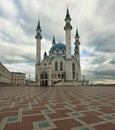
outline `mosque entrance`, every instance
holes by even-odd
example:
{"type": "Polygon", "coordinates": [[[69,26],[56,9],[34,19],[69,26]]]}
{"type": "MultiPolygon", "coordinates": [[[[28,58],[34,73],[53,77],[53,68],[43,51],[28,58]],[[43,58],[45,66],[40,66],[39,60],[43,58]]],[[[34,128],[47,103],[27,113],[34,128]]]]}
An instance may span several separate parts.
{"type": "Polygon", "coordinates": [[[40,77],[41,83],[40,81],[40,86],[48,86],[48,75],[45,71],[41,73],[40,77]]]}

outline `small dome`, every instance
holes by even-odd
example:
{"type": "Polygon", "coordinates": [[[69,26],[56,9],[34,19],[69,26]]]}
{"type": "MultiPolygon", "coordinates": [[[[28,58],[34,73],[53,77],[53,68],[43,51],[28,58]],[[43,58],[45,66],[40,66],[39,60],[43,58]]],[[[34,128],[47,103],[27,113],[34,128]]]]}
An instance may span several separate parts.
{"type": "Polygon", "coordinates": [[[58,50],[66,50],[66,46],[65,45],[61,43],[56,43],[58,44],[54,44],[51,48],[49,52],[55,51],[58,50]]]}

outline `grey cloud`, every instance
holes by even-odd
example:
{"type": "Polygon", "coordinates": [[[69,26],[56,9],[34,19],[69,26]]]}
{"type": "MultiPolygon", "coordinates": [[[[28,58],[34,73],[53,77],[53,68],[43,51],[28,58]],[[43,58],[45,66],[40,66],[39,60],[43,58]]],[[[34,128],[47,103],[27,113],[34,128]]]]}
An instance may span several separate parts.
{"type": "Polygon", "coordinates": [[[4,56],[4,58],[3,58],[5,62],[6,60],[9,64],[20,63],[28,63],[35,64],[35,59],[29,55],[30,56],[24,55],[10,55],[10,58],[8,55],[4,56]]]}
{"type": "Polygon", "coordinates": [[[100,65],[104,63],[106,60],[106,58],[102,56],[95,56],[95,58],[92,62],[92,64],[96,64],[100,65]]]}
{"type": "Polygon", "coordinates": [[[112,70],[101,69],[101,70],[98,68],[94,70],[89,70],[91,69],[83,71],[85,73],[81,74],[84,75],[86,79],[87,80],[96,81],[100,80],[98,81],[105,79],[105,80],[110,79],[115,80],[114,76],[115,78],[115,70],[114,69],[112,70]]]}
{"type": "Polygon", "coordinates": [[[109,53],[115,52],[115,48],[113,47],[115,42],[115,39],[114,34],[108,34],[104,33],[106,34],[98,34],[92,38],[88,44],[92,47],[94,47],[96,52],[106,52],[104,53],[111,52],[109,53]]]}
{"type": "Polygon", "coordinates": [[[109,62],[109,63],[115,65],[115,59],[114,59],[109,62]]]}
{"type": "Polygon", "coordinates": [[[114,81],[115,77],[115,70],[106,70],[102,69],[104,70],[96,70],[92,71],[92,72],[96,78],[96,79],[100,80],[101,79],[113,79],[114,81]]]}

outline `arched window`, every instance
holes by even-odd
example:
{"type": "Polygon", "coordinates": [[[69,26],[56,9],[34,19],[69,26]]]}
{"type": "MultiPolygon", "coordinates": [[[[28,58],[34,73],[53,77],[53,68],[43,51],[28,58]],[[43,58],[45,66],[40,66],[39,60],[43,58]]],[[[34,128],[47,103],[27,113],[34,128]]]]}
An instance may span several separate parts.
{"type": "Polygon", "coordinates": [[[75,64],[73,62],[72,67],[72,76],[74,80],[75,78],[75,64]]]}
{"type": "Polygon", "coordinates": [[[59,51],[57,48],[57,53],[58,55],[59,51]]]}
{"type": "Polygon", "coordinates": [[[58,64],[56,60],[55,65],[55,71],[59,70],[58,69],[58,64]]]}
{"type": "Polygon", "coordinates": [[[60,65],[60,71],[63,71],[63,62],[61,60],[60,65]]]}
{"type": "Polygon", "coordinates": [[[75,71],[75,64],[73,62],[72,67],[72,71],[75,71]]]}

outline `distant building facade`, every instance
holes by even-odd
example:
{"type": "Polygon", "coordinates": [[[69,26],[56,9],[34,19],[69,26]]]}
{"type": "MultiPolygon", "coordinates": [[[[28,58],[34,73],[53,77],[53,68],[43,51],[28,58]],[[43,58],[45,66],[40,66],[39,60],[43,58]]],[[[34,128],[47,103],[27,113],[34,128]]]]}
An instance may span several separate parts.
{"type": "Polygon", "coordinates": [[[70,14],[69,15],[69,11],[67,8],[67,14],[66,12],[64,31],[65,29],[65,44],[61,43],[62,42],[56,43],[55,38],[56,37],[53,37],[52,44],[52,46],[49,51],[49,55],[45,52],[44,51],[44,56],[42,62],[41,59],[41,41],[42,37],[41,32],[40,22],[38,20],[38,23],[36,31],[36,37],[35,35],[36,41],[36,71],[35,69],[36,84],[39,86],[50,86],[56,84],[60,82],[73,84],[73,82],[77,82],[81,81],[81,73],[80,58],[79,47],[80,49],[80,44],[78,30],[76,29],[75,39],[74,44],[75,45],[74,49],[74,53],[75,54],[71,55],[71,30],[72,30],[70,14]]]}
{"type": "Polygon", "coordinates": [[[11,73],[0,61],[0,86],[3,86],[11,84],[11,73]]]}
{"type": "Polygon", "coordinates": [[[11,72],[11,84],[13,85],[20,86],[24,86],[25,84],[26,74],[18,72],[11,72]]]}

